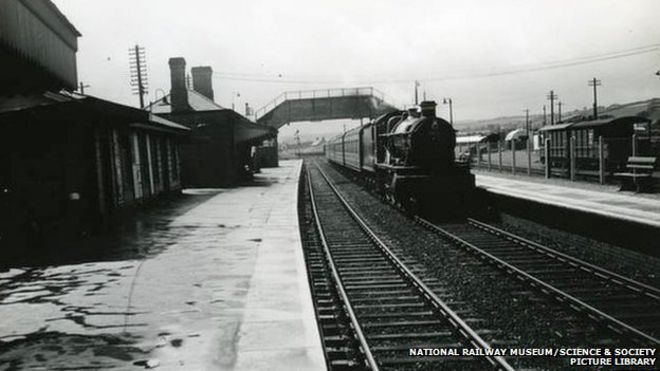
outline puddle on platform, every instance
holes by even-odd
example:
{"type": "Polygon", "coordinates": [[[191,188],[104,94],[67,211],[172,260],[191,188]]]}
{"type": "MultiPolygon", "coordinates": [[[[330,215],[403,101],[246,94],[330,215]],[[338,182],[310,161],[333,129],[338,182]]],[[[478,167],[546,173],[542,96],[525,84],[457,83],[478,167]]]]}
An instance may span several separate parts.
{"type": "Polygon", "coordinates": [[[65,334],[57,332],[43,332],[28,335],[21,339],[8,342],[0,341],[0,367],[4,370],[43,369],[89,369],[123,367],[148,353],[134,345],[139,339],[129,335],[87,335],[65,334]]]}

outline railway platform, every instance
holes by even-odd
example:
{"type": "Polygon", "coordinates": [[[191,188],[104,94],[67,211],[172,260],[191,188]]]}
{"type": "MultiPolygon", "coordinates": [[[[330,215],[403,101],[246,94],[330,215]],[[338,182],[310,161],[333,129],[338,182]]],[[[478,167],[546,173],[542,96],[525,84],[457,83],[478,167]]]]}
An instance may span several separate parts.
{"type": "Polygon", "coordinates": [[[613,187],[605,187],[601,190],[579,188],[538,181],[527,180],[488,175],[476,172],[476,184],[494,194],[577,211],[656,228],[660,228],[660,200],[649,197],[640,197],[622,192],[616,192],[613,187]]]}
{"type": "Polygon", "coordinates": [[[189,190],[166,207],[159,205],[148,214],[136,216],[131,227],[113,238],[107,236],[95,246],[87,246],[86,253],[71,259],[37,266],[13,268],[0,272],[0,365],[15,369],[139,369],[143,368],[205,370],[325,370],[325,362],[312,302],[300,239],[297,214],[297,190],[302,161],[281,161],[279,168],[265,169],[249,184],[235,189],[189,190]],[[89,254],[96,250],[106,250],[105,254],[89,254]]]}

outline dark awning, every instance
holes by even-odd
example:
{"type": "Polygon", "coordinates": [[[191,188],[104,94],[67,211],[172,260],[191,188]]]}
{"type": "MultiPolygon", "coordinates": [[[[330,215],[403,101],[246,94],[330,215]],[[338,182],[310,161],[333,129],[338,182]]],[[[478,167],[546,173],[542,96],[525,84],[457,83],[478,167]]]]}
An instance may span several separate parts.
{"type": "Polygon", "coordinates": [[[574,125],[573,123],[566,123],[564,124],[553,125],[545,126],[543,127],[538,130],[539,132],[550,131],[563,130],[568,128],[574,125]]]}
{"type": "Polygon", "coordinates": [[[624,116],[626,117],[610,118],[602,119],[586,121],[582,121],[574,124],[573,129],[580,129],[600,127],[604,126],[617,125],[633,125],[636,123],[646,123],[650,121],[646,118],[635,116],[624,116]]]}
{"type": "Polygon", "coordinates": [[[156,130],[183,133],[191,131],[187,127],[153,115],[146,111],[90,96],[62,91],[60,92],[47,92],[39,94],[17,95],[3,101],[0,105],[0,123],[7,122],[14,122],[30,118],[58,119],[60,118],[70,120],[75,119],[86,120],[91,117],[103,118],[97,122],[112,123],[121,123],[156,130]]]}

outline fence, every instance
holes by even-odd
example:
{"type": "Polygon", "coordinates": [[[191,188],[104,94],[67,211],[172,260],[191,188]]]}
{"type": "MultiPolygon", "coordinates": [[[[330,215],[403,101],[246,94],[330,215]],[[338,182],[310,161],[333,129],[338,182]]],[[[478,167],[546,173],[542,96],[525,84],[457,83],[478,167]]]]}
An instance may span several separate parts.
{"type": "Polygon", "coordinates": [[[660,147],[652,138],[633,135],[632,138],[608,138],[598,137],[594,141],[578,146],[575,138],[571,137],[566,146],[553,146],[549,139],[538,149],[534,149],[531,140],[518,140],[476,143],[465,146],[457,146],[457,158],[470,162],[472,168],[514,174],[524,174],[530,176],[538,176],[596,182],[602,184],[615,182],[614,172],[626,170],[627,157],[632,156],[649,156],[660,157],[660,147]]]}

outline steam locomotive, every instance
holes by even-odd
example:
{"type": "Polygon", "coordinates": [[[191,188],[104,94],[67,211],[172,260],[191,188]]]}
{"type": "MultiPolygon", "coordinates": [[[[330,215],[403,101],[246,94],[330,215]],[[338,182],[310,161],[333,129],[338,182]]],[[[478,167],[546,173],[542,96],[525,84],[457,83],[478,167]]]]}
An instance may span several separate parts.
{"type": "Polygon", "coordinates": [[[366,125],[351,130],[330,140],[325,146],[325,155],[330,162],[352,170],[358,174],[377,190],[387,201],[412,213],[440,212],[445,215],[455,214],[458,210],[465,210],[471,196],[475,190],[475,181],[467,163],[459,163],[455,161],[454,148],[456,144],[455,130],[448,122],[436,116],[436,103],[432,101],[423,101],[419,107],[405,111],[394,111],[383,115],[366,125]]]}

